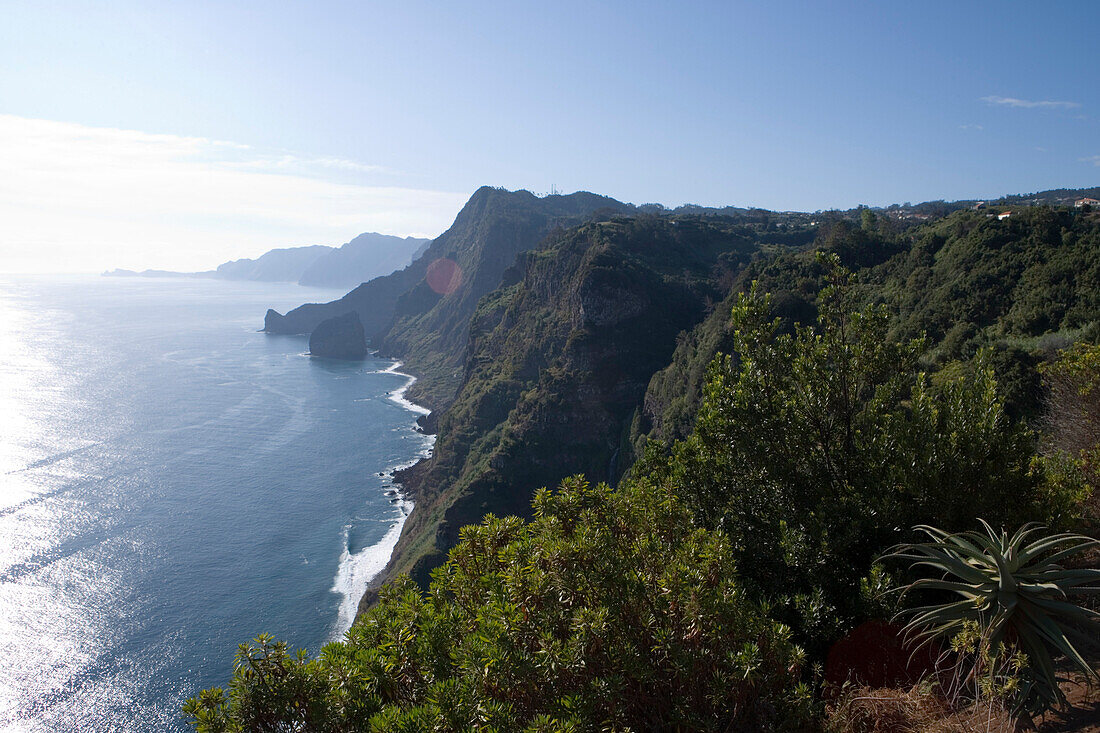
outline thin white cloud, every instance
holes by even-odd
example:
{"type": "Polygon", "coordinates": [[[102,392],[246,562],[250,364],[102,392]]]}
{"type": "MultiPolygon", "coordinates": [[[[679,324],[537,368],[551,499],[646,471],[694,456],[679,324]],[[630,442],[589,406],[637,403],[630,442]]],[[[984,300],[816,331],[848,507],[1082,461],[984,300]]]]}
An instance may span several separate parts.
{"type": "Polygon", "coordinates": [[[983,126],[979,124],[963,124],[959,125],[959,129],[966,130],[980,131],[985,130],[983,126]]]}
{"type": "Polygon", "coordinates": [[[1075,109],[1081,106],[1079,103],[1070,101],[1055,101],[1051,100],[1035,101],[1009,97],[991,95],[980,98],[983,101],[995,105],[1017,108],[1067,109],[1075,109]]]}
{"type": "Polygon", "coordinates": [[[304,244],[339,244],[366,230],[405,235],[435,236],[450,224],[467,195],[462,194],[356,182],[384,169],[339,158],[260,153],[239,143],[0,115],[0,271],[93,271],[117,267],[191,270],[207,268],[236,257],[255,256],[271,248],[304,244]]]}
{"type": "Polygon", "coordinates": [[[382,166],[364,164],[359,162],[340,158],[330,157],[315,158],[307,159],[307,163],[317,165],[328,168],[333,168],[361,172],[377,172],[392,173],[394,172],[382,166]]]}
{"type": "Polygon", "coordinates": [[[1091,155],[1093,156],[1088,156],[1078,159],[1082,162],[1092,163],[1095,166],[1100,167],[1100,155],[1091,155]]]}
{"type": "MultiPolygon", "coordinates": [[[[261,156],[252,155],[242,160],[233,161],[227,160],[222,162],[225,166],[297,173],[303,175],[324,175],[334,170],[346,172],[395,175],[399,172],[382,166],[366,164],[351,160],[334,157],[311,157],[286,153],[282,154],[261,156]]],[[[242,149],[251,150],[247,145],[242,149]]]]}

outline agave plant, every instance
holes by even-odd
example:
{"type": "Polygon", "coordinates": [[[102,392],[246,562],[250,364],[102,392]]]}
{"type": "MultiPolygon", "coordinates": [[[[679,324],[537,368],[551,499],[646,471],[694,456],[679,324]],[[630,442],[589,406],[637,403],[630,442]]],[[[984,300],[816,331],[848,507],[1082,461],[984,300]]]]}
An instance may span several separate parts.
{"type": "Polygon", "coordinates": [[[911,561],[914,571],[932,571],[936,577],[921,578],[903,588],[903,595],[916,590],[947,591],[961,598],[902,611],[910,617],[904,633],[920,647],[937,638],[951,640],[975,622],[991,648],[1014,647],[1027,655],[1026,684],[1018,703],[1034,712],[1066,704],[1052,658],[1059,654],[1091,680],[1097,677],[1069,638],[1087,633],[1094,639],[1100,638],[1100,614],[1070,602],[1071,595],[1100,592],[1100,569],[1067,569],[1061,564],[1068,558],[1100,544],[1097,540],[1081,535],[1065,533],[1046,535],[1042,526],[1028,523],[1012,535],[995,531],[981,519],[986,534],[971,532],[952,534],[927,525],[914,528],[931,537],[931,542],[894,547],[886,557],[911,561]]]}

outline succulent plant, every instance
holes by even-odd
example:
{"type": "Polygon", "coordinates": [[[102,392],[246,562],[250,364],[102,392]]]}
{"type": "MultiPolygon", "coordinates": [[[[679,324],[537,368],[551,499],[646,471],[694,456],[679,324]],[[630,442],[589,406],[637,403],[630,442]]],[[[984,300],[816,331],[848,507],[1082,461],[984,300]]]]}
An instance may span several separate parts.
{"type": "Polygon", "coordinates": [[[911,561],[913,570],[935,576],[918,579],[903,589],[905,595],[913,591],[947,591],[960,598],[917,607],[901,612],[909,619],[904,631],[919,647],[937,638],[950,640],[965,630],[968,623],[976,623],[992,648],[1010,645],[1027,655],[1026,684],[1018,703],[1035,712],[1066,703],[1053,662],[1058,654],[1091,680],[1097,676],[1070,639],[1088,633],[1094,639],[1100,638],[1100,614],[1069,601],[1072,595],[1100,592],[1100,569],[1065,568],[1063,561],[1100,543],[1089,537],[1071,533],[1045,534],[1043,526],[1028,523],[1013,534],[997,532],[982,520],[985,534],[977,532],[949,533],[927,525],[914,528],[931,537],[931,542],[901,545],[893,548],[886,557],[911,561]]]}

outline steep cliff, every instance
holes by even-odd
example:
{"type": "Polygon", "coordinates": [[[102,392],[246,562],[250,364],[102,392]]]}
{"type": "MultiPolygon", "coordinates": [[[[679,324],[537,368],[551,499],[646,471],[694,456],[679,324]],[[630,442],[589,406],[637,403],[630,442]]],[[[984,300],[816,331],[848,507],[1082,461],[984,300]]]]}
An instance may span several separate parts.
{"type": "Polygon", "coordinates": [[[500,284],[502,275],[518,254],[534,247],[555,228],[574,226],[601,209],[624,213],[634,208],[613,199],[584,192],[539,198],[528,192],[482,187],[471,197],[449,229],[431,243],[423,256],[401,271],[363,283],[342,298],[326,304],[306,304],[283,315],[269,310],[263,330],[276,333],[309,333],[325,318],[356,311],[373,346],[379,347],[384,354],[400,357],[409,371],[421,378],[410,392],[410,398],[436,409],[448,403],[459,386],[470,320],[480,298],[500,284]]]}
{"type": "Polygon", "coordinates": [[[737,219],[647,216],[590,223],[552,236],[543,248],[524,254],[506,274],[502,286],[482,299],[472,321],[462,384],[454,403],[440,416],[434,457],[400,476],[417,501],[390,563],[389,574],[409,571],[420,583],[457,540],[458,529],[486,514],[527,514],[534,490],[581,471],[593,480],[615,480],[624,468],[620,459],[650,377],[668,362],[680,334],[705,318],[708,304],[725,293],[720,283],[727,283],[760,251],[757,230],[737,219]]]}

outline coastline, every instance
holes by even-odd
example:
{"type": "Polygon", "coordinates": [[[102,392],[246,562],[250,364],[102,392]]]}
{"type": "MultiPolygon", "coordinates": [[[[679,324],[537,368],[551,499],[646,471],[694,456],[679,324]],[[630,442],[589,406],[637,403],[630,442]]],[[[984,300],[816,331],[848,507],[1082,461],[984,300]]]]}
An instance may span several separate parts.
{"type": "MultiPolygon", "coordinates": [[[[413,508],[413,502],[395,477],[398,472],[409,468],[432,455],[436,436],[421,432],[414,419],[412,430],[422,439],[422,445],[413,457],[400,463],[385,467],[381,473],[390,483],[383,486],[395,492],[394,505],[399,515],[392,519],[379,519],[393,522],[381,540],[352,554],[349,547],[350,524],[344,528],[343,547],[332,589],[342,597],[331,641],[341,640],[356,619],[361,599],[388,564],[406,521],[413,508]]],[[[430,414],[431,410],[406,399],[405,395],[416,380],[415,376],[398,371],[403,362],[394,361],[390,366],[374,373],[391,374],[407,378],[403,386],[387,393],[387,399],[407,410],[421,416],[430,414]]]]}

